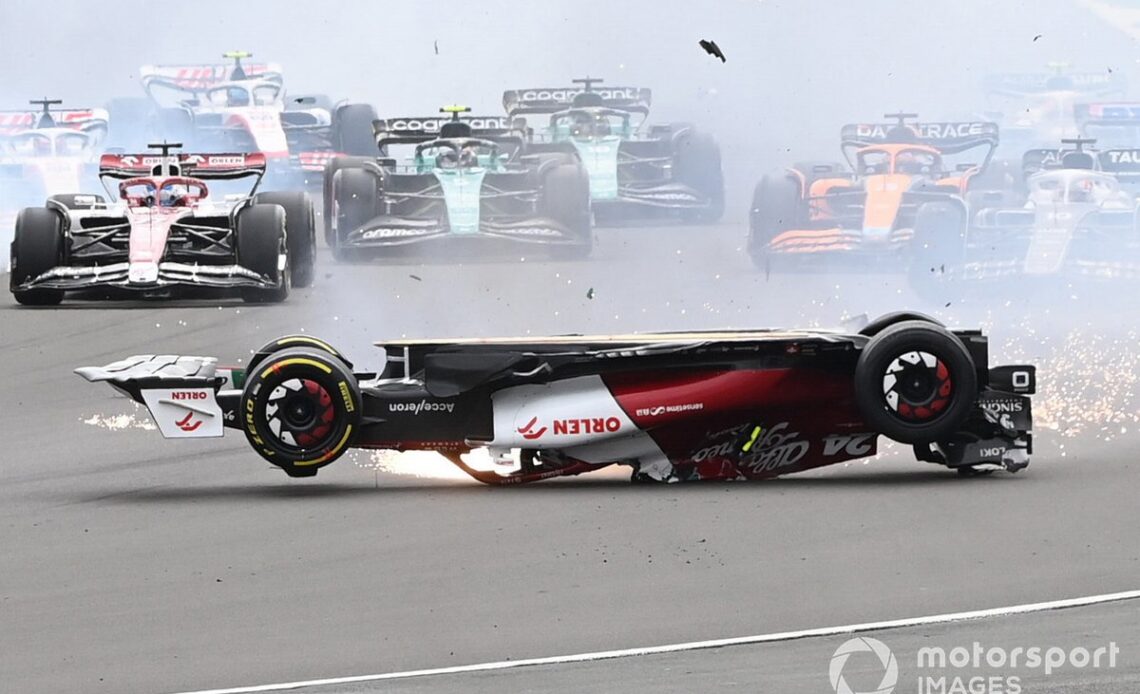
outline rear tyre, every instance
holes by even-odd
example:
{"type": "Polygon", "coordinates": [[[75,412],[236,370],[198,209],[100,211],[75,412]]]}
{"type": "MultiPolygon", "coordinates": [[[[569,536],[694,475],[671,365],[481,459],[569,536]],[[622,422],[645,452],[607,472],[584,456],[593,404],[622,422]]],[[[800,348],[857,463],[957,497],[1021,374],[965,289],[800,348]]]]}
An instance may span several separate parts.
{"type": "Polygon", "coordinates": [[[593,239],[590,205],[589,180],[583,167],[576,163],[559,164],[549,169],[544,177],[540,207],[540,214],[556,221],[571,231],[575,238],[575,243],[550,247],[553,256],[563,259],[578,259],[588,257],[592,251],[593,239]]]}
{"type": "Polygon", "coordinates": [[[39,276],[62,263],[64,256],[64,236],[61,216],[47,208],[26,208],[19,213],[16,221],[14,239],[11,246],[10,288],[17,302],[23,305],[42,306],[60,304],[64,294],[63,290],[47,289],[17,289],[20,285],[39,276]]]}
{"type": "Polygon", "coordinates": [[[750,214],[750,227],[748,243],[748,249],[751,259],[758,269],[766,271],[771,270],[772,256],[770,244],[779,234],[797,223],[802,199],[798,182],[789,175],[765,175],[755,187],[750,214]]]}
{"type": "Polygon", "coordinates": [[[920,312],[904,311],[898,311],[885,314],[872,321],[858,332],[859,334],[869,337],[873,337],[886,328],[897,323],[905,321],[924,321],[944,328],[944,324],[929,315],[920,312]]]}
{"type": "Polygon", "coordinates": [[[351,254],[351,250],[345,243],[347,236],[375,217],[379,181],[377,177],[368,171],[360,168],[347,168],[339,170],[333,181],[333,194],[336,212],[336,228],[332,246],[335,259],[346,260],[351,254]]]}
{"type": "Polygon", "coordinates": [[[854,377],[855,399],[859,410],[871,429],[899,442],[911,444],[931,443],[946,439],[960,430],[968,417],[977,395],[977,376],[974,362],[966,348],[956,336],[940,326],[923,320],[898,322],[882,330],[864,347],[856,366],[854,377]]]}
{"type": "Polygon", "coordinates": [[[337,357],[322,349],[292,347],[272,353],[247,374],[239,408],[244,417],[243,426],[247,439],[258,454],[293,477],[314,476],[318,469],[332,463],[347,450],[359,427],[362,405],[359,386],[349,367],[337,357]]]}
{"type": "Polygon", "coordinates": [[[254,204],[278,205],[285,211],[286,238],[289,254],[292,287],[302,288],[311,286],[314,278],[314,270],[316,251],[314,206],[308,194],[304,192],[276,191],[257,194],[254,199],[254,204]]]}
{"type": "Polygon", "coordinates": [[[678,139],[675,157],[676,176],[678,181],[700,192],[709,199],[708,207],[685,210],[681,217],[686,221],[708,224],[720,220],[724,212],[724,184],[720,148],[710,135],[689,131],[678,139]]]}
{"type": "Polygon", "coordinates": [[[238,215],[236,225],[236,255],[239,264],[263,276],[276,285],[271,288],[252,287],[242,288],[241,295],[243,300],[250,303],[279,303],[288,297],[290,287],[288,249],[286,240],[285,211],[279,205],[252,205],[242,210],[238,215]],[[281,256],[285,255],[285,262],[281,263],[281,256]]]}
{"type": "Polygon", "coordinates": [[[349,155],[371,157],[379,156],[379,151],[372,124],[378,117],[374,108],[368,104],[347,104],[339,107],[333,112],[333,125],[334,142],[339,152],[349,155]]]}

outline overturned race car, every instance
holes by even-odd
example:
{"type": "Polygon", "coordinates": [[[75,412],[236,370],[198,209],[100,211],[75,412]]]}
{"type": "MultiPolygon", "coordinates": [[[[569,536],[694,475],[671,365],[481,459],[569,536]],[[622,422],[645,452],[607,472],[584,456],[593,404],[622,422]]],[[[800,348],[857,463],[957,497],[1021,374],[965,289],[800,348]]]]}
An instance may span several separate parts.
{"type": "Polygon", "coordinates": [[[631,466],[634,481],[763,479],[874,455],[880,434],[913,447],[917,458],[968,473],[1025,468],[1032,449],[1030,397],[1036,386],[1033,366],[988,367],[987,340],[978,330],[949,330],[922,314],[896,313],[877,319],[857,333],[774,330],[475,340],[383,342],[388,362],[382,375],[354,373],[350,363],[326,342],[302,334],[276,339],[257,351],[245,369],[219,368],[213,358],[142,355],[101,367],[82,367],[76,372],[89,381],[103,381],[148,407],[162,434],[169,438],[218,437],[227,428],[241,429],[256,452],[292,477],[310,477],[352,448],[437,451],[481,483],[514,484],[588,472],[616,464],[631,466]],[[481,451],[498,464],[480,468],[469,454],[481,451]]]}

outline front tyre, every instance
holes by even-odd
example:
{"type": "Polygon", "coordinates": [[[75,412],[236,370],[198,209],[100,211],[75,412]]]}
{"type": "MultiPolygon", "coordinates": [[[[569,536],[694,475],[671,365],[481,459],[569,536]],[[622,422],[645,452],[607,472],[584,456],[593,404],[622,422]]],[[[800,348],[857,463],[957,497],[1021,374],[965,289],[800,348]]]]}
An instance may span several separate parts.
{"type": "Polygon", "coordinates": [[[303,288],[311,286],[314,279],[316,248],[314,204],[306,192],[279,191],[259,193],[254,199],[254,204],[279,205],[285,212],[286,240],[288,246],[292,287],[303,288]]]}
{"type": "Polygon", "coordinates": [[[963,343],[953,334],[937,324],[923,320],[910,320],[892,324],[870,339],[860,355],[854,374],[855,399],[859,410],[871,429],[901,443],[917,444],[939,442],[958,432],[965,422],[977,397],[977,375],[974,361],[963,343]]]}
{"type": "Polygon", "coordinates": [[[362,408],[361,394],[355,377],[342,360],[324,350],[305,347],[294,347],[272,353],[249,373],[241,396],[240,411],[247,439],[258,454],[293,477],[314,476],[318,469],[332,463],[348,449],[359,428],[362,408]]]}
{"type": "Polygon", "coordinates": [[[20,286],[59,265],[64,257],[64,234],[60,215],[46,208],[26,208],[19,213],[15,227],[15,233],[11,249],[10,288],[17,302],[23,305],[41,306],[58,305],[62,300],[64,294],[63,290],[47,289],[19,289],[20,286]]]}
{"type": "Polygon", "coordinates": [[[286,242],[286,223],[284,209],[277,205],[251,205],[238,213],[236,225],[236,252],[238,264],[262,276],[275,286],[269,287],[246,287],[241,290],[242,299],[249,303],[280,303],[288,297],[290,287],[288,249],[286,242]]]}

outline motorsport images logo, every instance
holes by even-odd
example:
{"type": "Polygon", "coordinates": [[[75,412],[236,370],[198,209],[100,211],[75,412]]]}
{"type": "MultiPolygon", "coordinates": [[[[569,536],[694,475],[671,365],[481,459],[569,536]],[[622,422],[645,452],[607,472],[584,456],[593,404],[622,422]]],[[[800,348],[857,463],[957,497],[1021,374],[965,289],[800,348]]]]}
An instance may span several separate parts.
{"type": "Polygon", "coordinates": [[[880,641],[869,637],[857,637],[849,640],[840,645],[832,656],[829,669],[830,682],[836,694],[891,694],[898,680],[898,663],[890,648],[880,641]],[[869,652],[877,656],[884,670],[882,678],[876,689],[855,692],[847,683],[843,675],[843,670],[851,654],[869,652]]]}

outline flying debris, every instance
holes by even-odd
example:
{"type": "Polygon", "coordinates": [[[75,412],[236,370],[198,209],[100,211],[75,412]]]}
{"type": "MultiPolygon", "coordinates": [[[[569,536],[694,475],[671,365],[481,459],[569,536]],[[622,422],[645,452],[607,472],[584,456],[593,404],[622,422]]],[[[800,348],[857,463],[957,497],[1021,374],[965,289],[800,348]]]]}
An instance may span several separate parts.
{"type": "Polygon", "coordinates": [[[723,62],[727,61],[723,53],[715,41],[711,41],[703,39],[699,41],[699,45],[709,54],[719,59],[723,62]]]}

